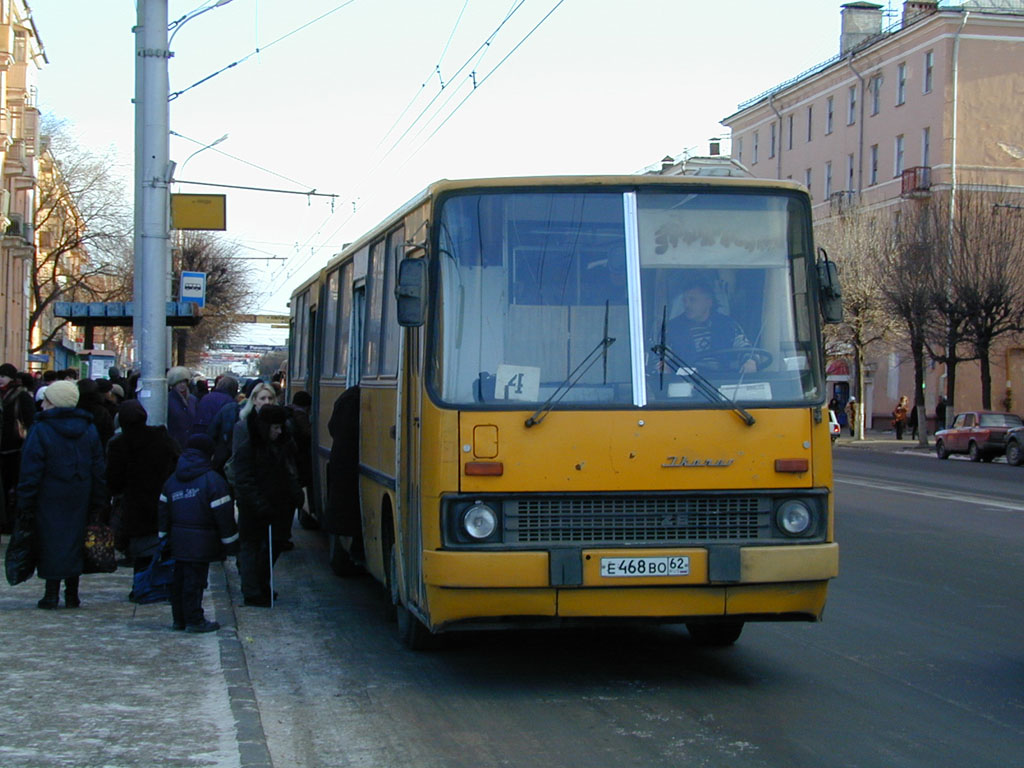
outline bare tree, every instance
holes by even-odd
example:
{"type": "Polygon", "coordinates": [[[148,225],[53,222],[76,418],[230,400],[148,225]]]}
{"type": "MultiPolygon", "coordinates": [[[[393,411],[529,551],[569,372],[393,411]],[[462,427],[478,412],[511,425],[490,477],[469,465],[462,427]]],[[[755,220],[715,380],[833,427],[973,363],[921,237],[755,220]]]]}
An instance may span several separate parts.
{"type": "Polygon", "coordinates": [[[950,230],[950,260],[952,278],[953,300],[958,304],[964,318],[963,338],[980,364],[982,407],[989,410],[992,406],[992,380],[990,359],[994,343],[1001,337],[1021,330],[1024,324],[1024,215],[1005,192],[999,193],[968,190],[961,192],[950,230]]]}
{"type": "Polygon", "coordinates": [[[35,221],[39,242],[30,281],[31,306],[29,312],[29,330],[41,340],[30,350],[37,353],[60,333],[66,323],[48,321],[55,301],[103,301],[116,289],[119,278],[116,261],[131,236],[132,218],[125,198],[123,181],[116,175],[112,151],[100,156],[79,145],[63,122],[47,115],[42,124],[43,143],[35,221]]]}
{"type": "Polygon", "coordinates": [[[866,361],[872,347],[891,336],[895,325],[894,318],[886,309],[881,289],[883,268],[891,242],[884,234],[886,228],[876,215],[856,209],[819,227],[816,235],[818,242],[826,246],[830,255],[839,267],[843,294],[843,320],[842,324],[826,326],[826,347],[839,353],[852,352],[853,360],[854,391],[861,406],[856,409],[858,424],[852,425],[859,440],[864,438],[866,391],[866,361]]]}
{"type": "MultiPolygon", "coordinates": [[[[934,293],[931,276],[938,272],[942,252],[935,239],[931,220],[926,209],[916,208],[903,212],[895,226],[893,243],[887,251],[884,278],[881,282],[881,292],[888,310],[897,321],[908,345],[914,366],[914,406],[918,409],[919,425],[925,412],[924,393],[924,366],[926,342],[929,332],[935,325],[934,293]]],[[[919,429],[919,445],[928,446],[927,433],[925,429],[919,429]]]]}
{"type": "Polygon", "coordinates": [[[201,322],[193,329],[176,331],[178,352],[177,359],[179,364],[196,364],[202,351],[212,343],[227,340],[238,327],[237,315],[249,308],[256,294],[250,283],[244,261],[237,258],[240,248],[237,244],[210,232],[198,231],[182,231],[177,234],[178,245],[174,257],[176,274],[186,271],[206,272],[206,297],[201,322]]]}

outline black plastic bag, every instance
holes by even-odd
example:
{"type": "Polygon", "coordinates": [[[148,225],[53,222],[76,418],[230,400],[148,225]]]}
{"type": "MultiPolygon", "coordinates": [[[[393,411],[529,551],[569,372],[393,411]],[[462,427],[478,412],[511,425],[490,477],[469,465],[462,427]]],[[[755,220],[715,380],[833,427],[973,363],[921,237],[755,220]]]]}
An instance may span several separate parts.
{"type": "Polygon", "coordinates": [[[23,582],[32,577],[37,565],[37,557],[35,543],[36,538],[34,521],[26,515],[19,515],[15,522],[14,529],[5,554],[5,564],[6,578],[9,584],[13,586],[23,582]]]}

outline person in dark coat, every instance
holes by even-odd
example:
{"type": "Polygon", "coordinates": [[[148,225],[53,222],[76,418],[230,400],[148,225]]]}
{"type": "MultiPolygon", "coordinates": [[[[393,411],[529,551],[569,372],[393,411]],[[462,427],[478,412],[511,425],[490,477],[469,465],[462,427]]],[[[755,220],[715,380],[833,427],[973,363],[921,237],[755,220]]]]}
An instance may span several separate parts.
{"type": "Polygon", "coordinates": [[[128,538],[127,555],[133,559],[134,572],[141,572],[149,565],[158,545],[158,499],[164,483],[174,470],[180,451],[164,426],[146,426],[147,413],[139,400],[127,400],[119,406],[118,417],[121,433],[110,441],[107,448],[107,488],[112,497],[120,495],[122,534],[128,538]]]}
{"type": "Polygon", "coordinates": [[[209,434],[211,425],[222,408],[227,405],[235,403],[238,391],[238,381],[233,377],[225,375],[219,378],[212,392],[199,400],[196,410],[196,417],[193,426],[193,434],[209,434]]]}
{"type": "Polygon", "coordinates": [[[363,557],[363,549],[358,485],[360,388],[357,384],[348,388],[336,399],[328,426],[332,441],[327,473],[327,513],[325,517],[325,527],[329,532],[353,538],[351,555],[358,560],[363,557]]]}
{"type": "Polygon", "coordinates": [[[168,539],[175,562],[170,598],[174,629],[203,634],[220,628],[219,622],[206,620],[202,606],[203,592],[207,585],[210,562],[221,560],[237,551],[239,537],[235,522],[232,501],[226,481],[210,467],[214,444],[207,435],[193,435],[189,440],[173,474],[165,483],[159,499],[159,536],[168,539]]]}
{"type": "Polygon", "coordinates": [[[105,406],[97,384],[94,380],[86,378],[79,380],[77,384],[80,395],[77,407],[90,413],[104,449],[115,431],[113,417],[105,406]]]}
{"type": "Polygon", "coordinates": [[[80,391],[72,381],[56,381],[47,388],[43,402],[43,412],[39,414],[23,448],[18,497],[19,512],[34,520],[38,549],[37,573],[46,583],[44,597],[37,603],[40,608],[54,608],[58,606],[60,581],[65,581],[65,605],[70,608],[79,606],[79,577],[83,570],[85,529],[90,516],[101,519],[105,516],[107,498],[103,452],[91,415],[77,406],[80,391]]]}
{"type": "Polygon", "coordinates": [[[19,479],[22,448],[26,436],[37,414],[37,410],[33,396],[26,389],[20,379],[16,367],[10,363],[4,363],[0,368],[0,405],[4,414],[0,426],[0,480],[3,490],[7,520],[0,518],[3,530],[7,530],[14,519],[16,506],[16,489],[19,479]]]}
{"type": "MultiPolygon", "coordinates": [[[[245,605],[271,606],[270,569],[271,558],[276,562],[296,507],[303,500],[295,465],[295,446],[285,430],[288,413],[284,407],[270,404],[251,409],[245,419],[236,424],[232,457],[230,463],[237,503],[240,546],[238,561],[240,579],[245,605]]],[[[253,393],[253,401],[261,394],[258,388],[253,393]]],[[[270,396],[274,391],[267,385],[270,396]]]]}
{"type": "MultiPolygon", "coordinates": [[[[310,513],[314,514],[312,486],[313,482],[313,462],[312,429],[309,412],[312,405],[312,396],[302,389],[293,395],[292,404],[288,406],[289,418],[287,423],[288,429],[296,445],[296,465],[299,482],[305,496],[306,507],[310,513]]],[[[290,536],[290,525],[288,531],[289,536],[286,546],[287,550],[293,548],[290,536]]],[[[301,503],[298,510],[301,522],[303,511],[301,503]]]]}
{"type": "Polygon", "coordinates": [[[197,401],[195,397],[189,390],[190,372],[188,368],[181,366],[177,366],[170,369],[167,374],[168,393],[167,400],[167,416],[166,423],[168,431],[173,439],[177,442],[180,448],[185,446],[190,435],[195,421],[197,401]]]}

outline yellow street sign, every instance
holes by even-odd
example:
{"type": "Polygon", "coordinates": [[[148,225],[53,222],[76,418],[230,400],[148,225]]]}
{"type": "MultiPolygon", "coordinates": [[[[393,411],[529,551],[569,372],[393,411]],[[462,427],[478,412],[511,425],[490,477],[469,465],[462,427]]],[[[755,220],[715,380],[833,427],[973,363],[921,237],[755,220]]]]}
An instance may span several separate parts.
{"type": "Polygon", "coordinates": [[[222,231],[226,230],[226,195],[206,194],[171,194],[171,228],[181,230],[213,230],[222,231]]]}

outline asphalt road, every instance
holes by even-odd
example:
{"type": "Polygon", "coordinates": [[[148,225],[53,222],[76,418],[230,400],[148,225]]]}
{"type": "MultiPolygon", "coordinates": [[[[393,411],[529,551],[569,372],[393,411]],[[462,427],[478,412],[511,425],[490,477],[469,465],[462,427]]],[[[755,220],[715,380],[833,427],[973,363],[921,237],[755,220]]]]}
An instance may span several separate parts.
{"type": "Polygon", "coordinates": [[[838,447],[836,453],[840,577],[834,580],[824,622],[817,624],[750,624],[734,647],[710,651],[692,646],[683,627],[595,631],[474,633],[455,636],[442,650],[416,654],[402,648],[384,615],[379,587],[368,579],[340,580],[327,570],[325,544],[318,534],[296,531],[297,549],[283,556],[276,573],[281,602],[272,610],[238,607],[238,626],[273,764],[406,768],[514,766],[788,766],[1024,766],[1024,468],[936,459],[927,455],[883,454],[838,447]]]}

